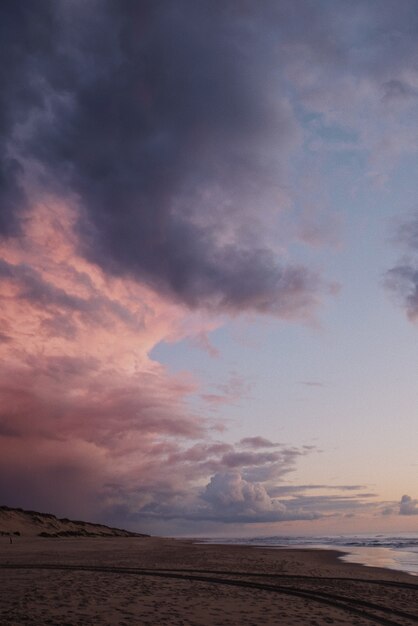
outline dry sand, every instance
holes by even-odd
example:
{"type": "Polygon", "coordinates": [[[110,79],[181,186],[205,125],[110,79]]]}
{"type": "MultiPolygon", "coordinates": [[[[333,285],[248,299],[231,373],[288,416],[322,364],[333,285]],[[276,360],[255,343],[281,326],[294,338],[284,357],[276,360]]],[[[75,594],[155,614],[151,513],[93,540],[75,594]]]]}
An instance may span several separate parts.
{"type": "Polygon", "coordinates": [[[201,545],[186,541],[151,538],[54,538],[16,537],[11,546],[7,537],[0,537],[0,625],[8,625],[122,625],[176,626],[197,625],[278,625],[321,626],[326,624],[363,625],[375,624],[404,625],[418,624],[418,579],[403,573],[342,563],[335,552],[314,550],[272,549],[237,546],[201,545]]]}

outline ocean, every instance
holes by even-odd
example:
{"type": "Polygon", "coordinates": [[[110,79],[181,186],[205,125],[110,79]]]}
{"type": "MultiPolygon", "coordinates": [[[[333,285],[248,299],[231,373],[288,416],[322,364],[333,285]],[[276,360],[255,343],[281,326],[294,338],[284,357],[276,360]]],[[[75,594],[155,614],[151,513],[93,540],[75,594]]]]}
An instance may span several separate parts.
{"type": "Polygon", "coordinates": [[[418,575],[418,533],[400,533],[395,535],[383,534],[367,534],[310,537],[306,536],[277,536],[246,538],[208,538],[201,541],[207,543],[247,545],[278,548],[282,547],[330,549],[339,550],[343,552],[341,560],[373,567],[380,567],[407,572],[413,575],[418,575]]]}

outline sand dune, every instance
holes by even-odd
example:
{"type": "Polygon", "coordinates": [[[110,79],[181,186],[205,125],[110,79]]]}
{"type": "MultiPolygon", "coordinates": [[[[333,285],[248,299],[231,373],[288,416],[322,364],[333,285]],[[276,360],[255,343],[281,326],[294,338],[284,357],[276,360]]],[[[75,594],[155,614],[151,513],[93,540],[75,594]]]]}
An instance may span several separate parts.
{"type": "Polygon", "coordinates": [[[143,537],[148,535],[136,533],[121,529],[109,527],[101,524],[92,523],[64,518],[58,518],[51,514],[29,511],[18,508],[12,508],[5,506],[0,506],[0,535],[31,536],[54,537],[75,537],[79,536],[94,537],[143,537]]]}

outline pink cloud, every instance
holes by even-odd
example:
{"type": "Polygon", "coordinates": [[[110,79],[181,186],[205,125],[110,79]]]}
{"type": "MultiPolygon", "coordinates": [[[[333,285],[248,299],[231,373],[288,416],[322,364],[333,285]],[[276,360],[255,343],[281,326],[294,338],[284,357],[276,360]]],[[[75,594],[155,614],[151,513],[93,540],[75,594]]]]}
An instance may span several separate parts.
{"type": "MultiPolygon", "coordinates": [[[[0,241],[0,301],[2,340],[0,344],[0,498],[11,505],[40,508],[67,515],[86,515],[108,519],[120,515],[125,519],[182,516],[201,519],[215,515],[202,497],[202,490],[213,474],[235,470],[242,473],[248,491],[266,488],[251,487],[251,472],[265,473],[269,480],[292,471],[297,456],[282,448],[263,452],[241,451],[232,444],[212,440],[213,421],[190,410],[188,402],[189,395],[200,393],[199,384],[190,374],[171,375],[148,355],[160,340],[175,341],[186,336],[206,337],[216,323],[200,313],[191,314],[182,306],[174,304],[143,285],[128,278],[109,277],[100,268],[81,257],[74,229],[76,214],[69,206],[53,202],[36,206],[28,216],[23,234],[0,241]]],[[[248,394],[249,384],[234,373],[211,394],[206,394],[206,402],[214,404],[234,402],[248,394]]]]}
{"type": "MultiPolygon", "coordinates": [[[[12,480],[15,500],[35,499],[36,495],[51,508],[65,506],[52,487],[65,474],[81,502],[106,491],[105,485],[112,480],[128,485],[134,475],[138,484],[150,480],[161,458],[177,449],[181,440],[198,439],[206,434],[205,420],[191,413],[186,404],[187,397],[198,388],[189,375],[170,376],[161,365],[149,359],[149,351],[162,339],[174,340],[183,336],[186,313],[183,308],[172,304],[136,282],[107,277],[100,269],[80,257],[74,232],[74,213],[64,205],[52,204],[36,207],[28,218],[23,236],[2,241],[0,245],[0,295],[2,340],[0,344],[0,443],[2,462],[12,480]],[[30,467],[32,472],[26,488],[23,477],[30,467]],[[56,462],[67,467],[66,473],[56,470],[56,462]],[[48,481],[48,471],[56,478],[48,481]]],[[[190,321],[189,328],[206,332],[205,320],[196,315],[190,321]]],[[[10,490],[3,480],[2,498],[10,499],[10,490]]]]}
{"type": "MultiPolygon", "coordinates": [[[[213,440],[216,424],[206,416],[190,410],[189,395],[204,396],[196,379],[190,374],[172,375],[149,355],[158,341],[175,341],[187,336],[205,336],[215,323],[199,313],[190,314],[184,307],[172,303],[143,285],[128,278],[111,277],[79,255],[77,238],[74,233],[74,212],[67,206],[53,203],[37,206],[28,216],[22,236],[0,241],[0,308],[1,312],[0,375],[0,499],[9,505],[48,510],[57,514],[83,516],[142,527],[146,520],[152,533],[154,521],[174,519],[253,522],[317,518],[313,502],[282,503],[273,488],[295,469],[299,457],[310,451],[281,445],[255,435],[235,444],[213,440]],[[227,512],[219,504],[224,497],[230,498],[227,512]]],[[[249,383],[234,374],[205,398],[208,405],[235,402],[249,394],[249,383]]]]}

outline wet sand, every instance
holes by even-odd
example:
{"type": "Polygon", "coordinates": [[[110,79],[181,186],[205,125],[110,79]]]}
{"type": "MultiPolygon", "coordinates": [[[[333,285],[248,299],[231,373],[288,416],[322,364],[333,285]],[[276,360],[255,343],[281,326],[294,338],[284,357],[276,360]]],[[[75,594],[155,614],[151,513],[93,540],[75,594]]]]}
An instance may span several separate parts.
{"type": "Polygon", "coordinates": [[[344,563],[337,558],[342,553],[318,550],[284,549],[278,550],[245,546],[201,545],[187,541],[152,538],[62,538],[50,539],[19,537],[10,546],[8,538],[0,538],[0,624],[10,626],[25,624],[40,626],[44,624],[80,626],[101,625],[140,626],[237,625],[244,626],[275,625],[321,626],[327,624],[361,625],[380,624],[409,626],[418,623],[418,579],[404,573],[344,563]]]}

